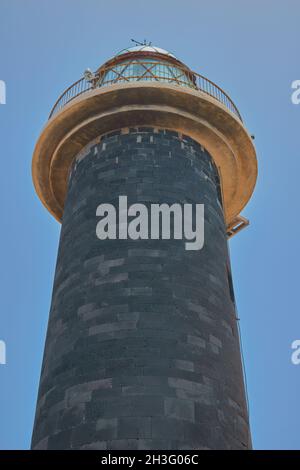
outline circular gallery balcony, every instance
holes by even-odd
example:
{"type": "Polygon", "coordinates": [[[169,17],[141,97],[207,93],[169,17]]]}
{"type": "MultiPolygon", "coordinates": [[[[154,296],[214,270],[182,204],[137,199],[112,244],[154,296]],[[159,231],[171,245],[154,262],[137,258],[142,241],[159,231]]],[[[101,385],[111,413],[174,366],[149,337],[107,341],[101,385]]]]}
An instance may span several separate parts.
{"type": "Polygon", "coordinates": [[[131,128],[147,126],[175,130],[181,135],[184,143],[184,136],[189,136],[205,147],[214,160],[219,171],[224,205],[224,214],[230,236],[236,228],[240,218],[239,214],[252,195],[257,176],[256,152],[251,137],[243,123],[240,113],[230,97],[218,86],[208,79],[193,71],[168,51],[149,45],[140,45],[122,51],[93,72],[87,69],[81,78],[63,92],[52,108],[49,118],[37,142],[33,157],[32,169],[35,188],[42,202],[57,220],[61,220],[67,191],[69,170],[74,158],[86,146],[104,134],[119,129],[125,132],[131,128]]]}

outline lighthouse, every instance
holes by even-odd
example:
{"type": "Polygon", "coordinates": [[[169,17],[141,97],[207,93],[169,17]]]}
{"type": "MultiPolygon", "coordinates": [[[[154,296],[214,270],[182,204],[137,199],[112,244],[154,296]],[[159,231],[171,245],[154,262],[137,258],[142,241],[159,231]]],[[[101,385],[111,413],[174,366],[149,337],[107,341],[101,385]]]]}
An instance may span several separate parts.
{"type": "Polygon", "coordinates": [[[55,104],[35,146],[32,165],[33,182],[38,196],[46,209],[62,224],[32,440],[32,449],[156,450],[245,449],[252,448],[228,244],[228,240],[249,224],[241,212],[251,197],[257,177],[257,160],[253,142],[233,101],[219,86],[191,69],[169,51],[147,44],[138,44],[122,51],[93,72],[89,70],[63,93],[55,104]],[[109,221],[104,220],[111,212],[115,216],[109,221]],[[193,233],[198,243],[191,241],[193,233]],[[187,232],[187,218],[191,226],[187,232]]]}

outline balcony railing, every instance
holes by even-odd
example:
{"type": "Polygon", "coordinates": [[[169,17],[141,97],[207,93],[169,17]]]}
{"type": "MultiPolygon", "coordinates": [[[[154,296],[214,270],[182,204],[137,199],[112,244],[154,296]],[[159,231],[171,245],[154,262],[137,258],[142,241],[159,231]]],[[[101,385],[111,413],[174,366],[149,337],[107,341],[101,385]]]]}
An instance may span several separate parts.
{"type": "Polygon", "coordinates": [[[178,65],[174,66],[168,62],[143,60],[139,59],[137,62],[131,61],[130,64],[123,64],[120,70],[120,63],[118,66],[114,65],[101,69],[92,81],[83,77],[66,89],[58,99],[54,105],[49,116],[49,119],[57,112],[62,109],[65,105],[77,97],[93,89],[124,82],[141,81],[157,81],[170,83],[175,85],[188,87],[197,90],[201,93],[205,93],[224,105],[227,109],[235,115],[242,121],[241,116],[237,108],[229,96],[219,87],[210,80],[199,74],[178,65]],[[146,69],[141,74],[140,67],[146,69]],[[139,73],[134,72],[137,70],[134,66],[138,67],[139,73]]]}

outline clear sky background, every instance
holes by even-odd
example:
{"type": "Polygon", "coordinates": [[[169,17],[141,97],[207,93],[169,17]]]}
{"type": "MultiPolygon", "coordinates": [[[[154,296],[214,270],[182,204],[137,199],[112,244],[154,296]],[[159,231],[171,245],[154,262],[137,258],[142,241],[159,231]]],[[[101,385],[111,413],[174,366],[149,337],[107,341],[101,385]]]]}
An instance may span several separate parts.
{"type": "Polygon", "coordinates": [[[230,241],[234,283],[242,333],[247,376],[253,444],[256,449],[300,449],[299,408],[300,367],[291,363],[291,341],[300,338],[299,304],[300,300],[299,269],[299,186],[300,166],[299,143],[300,108],[291,102],[291,81],[300,79],[299,45],[300,2],[296,0],[275,1],[271,0],[150,0],[0,0],[0,78],[7,84],[7,105],[0,105],[0,147],[1,163],[0,204],[1,216],[0,243],[1,253],[0,338],[7,344],[7,366],[0,365],[0,449],[27,449],[30,443],[42,356],[50,303],[60,226],[43,207],[35,194],[31,178],[31,161],[34,145],[56,99],[62,91],[81,76],[86,67],[94,69],[120,50],[131,45],[130,39],[147,40],[174,53],[191,68],[208,77],[227,91],[239,107],[247,127],[255,137],[259,163],[259,178],[253,198],[243,213],[251,222],[251,226],[230,241]]]}

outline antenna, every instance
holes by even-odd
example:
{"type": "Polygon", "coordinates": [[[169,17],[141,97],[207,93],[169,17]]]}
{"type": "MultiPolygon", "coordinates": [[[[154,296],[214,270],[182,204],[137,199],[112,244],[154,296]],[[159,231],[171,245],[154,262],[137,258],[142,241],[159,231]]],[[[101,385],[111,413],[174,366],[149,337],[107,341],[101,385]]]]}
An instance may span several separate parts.
{"type": "Polygon", "coordinates": [[[151,46],[152,44],[152,42],[150,41],[147,42],[146,38],[145,40],[144,38],[143,42],[138,41],[134,39],[132,39],[130,40],[136,44],[134,45],[147,46],[151,46]]]}

